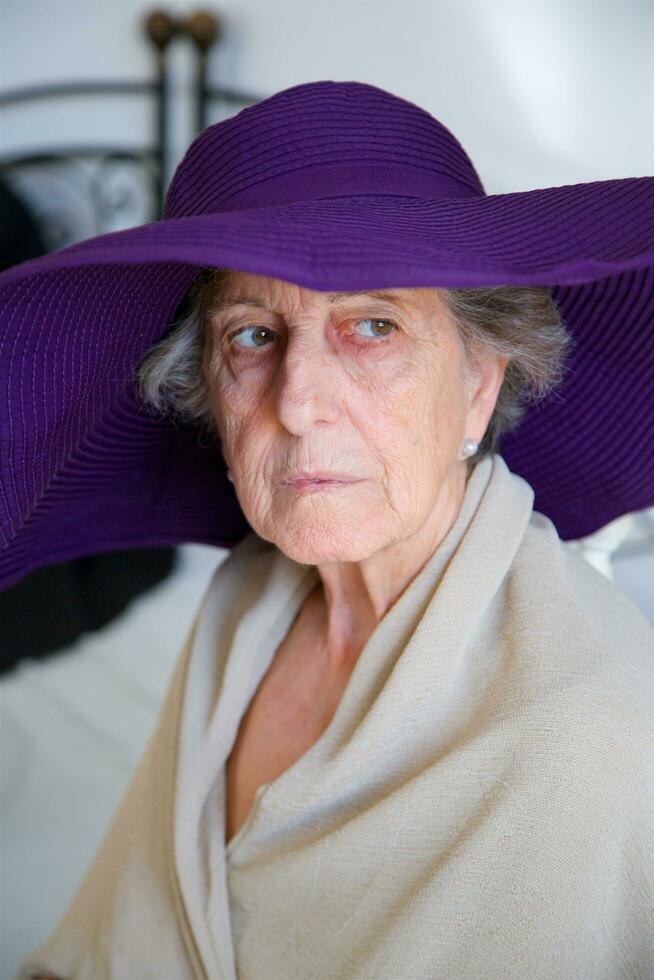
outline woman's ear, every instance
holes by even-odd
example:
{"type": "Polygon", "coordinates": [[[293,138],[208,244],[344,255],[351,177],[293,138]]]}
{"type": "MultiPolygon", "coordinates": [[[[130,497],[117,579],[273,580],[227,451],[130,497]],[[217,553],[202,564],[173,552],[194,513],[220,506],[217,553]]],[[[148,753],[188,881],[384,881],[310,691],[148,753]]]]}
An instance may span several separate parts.
{"type": "Polygon", "coordinates": [[[470,372],[468,391],[470,398],[465,428],[466,437],[476,439],[479,443],[483,438],[494,410],[505,375],[510,358],[506,356],[493,355],[479,358],[470,372]]]}

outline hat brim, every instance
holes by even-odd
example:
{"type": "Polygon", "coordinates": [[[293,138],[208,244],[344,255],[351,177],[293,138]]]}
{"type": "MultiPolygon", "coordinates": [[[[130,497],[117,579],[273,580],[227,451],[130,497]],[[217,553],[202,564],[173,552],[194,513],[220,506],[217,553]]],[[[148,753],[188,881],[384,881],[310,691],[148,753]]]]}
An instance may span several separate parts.
{"type": "Polygon", "coordinates": [[[0,589],[37,567],[96,552],[197,541],[231,548],[249,528],[227,479],[220,450],[191,426],[151,414],[134,389],[134,367],[168,327],[183,296],[202,267],[225,267],[275,277],[317,290],[444,286],[540,285],[550,287],[575,342],[564,383],[546,400],[529,411],[517,430],[505,436],[500,450],[510,468],[535,488],[535,508],[552,520],[563,539],[584,537],[622,514],[654,505],[654,438],[651,420],[654,374],[654,176],[603,181],[447,202],[393,195],[359,195],[169,219],[92,238],[11,268],[0,275],[0,589]]]}
{"type": "Polygon", "coordinates": [[[45,271],[105,263],[150,264],[154,262],[183,262],[200,265],[221,265],[285,279],[318,290],[332,289],[335,275],[344,288],[377,288],[380,281],[389,286],[435,285],[469,287],[500,284],[558,285],[583,283],[652,262],[653,256],[654,177],[632,177],[458,200],[441,201],[397,195],[346,195],[313,201],[170,218],[90,238],[11,268],[0,276],[0,285],[45,271]]]}

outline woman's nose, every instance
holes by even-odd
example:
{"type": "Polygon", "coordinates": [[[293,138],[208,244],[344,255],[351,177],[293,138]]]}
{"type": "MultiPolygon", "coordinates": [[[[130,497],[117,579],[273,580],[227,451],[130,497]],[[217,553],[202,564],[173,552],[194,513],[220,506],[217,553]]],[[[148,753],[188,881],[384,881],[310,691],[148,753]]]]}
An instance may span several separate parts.
{"type": "Polygon", "coordinates": [[[326,351],[319,337],[292,335],[281,358],[276,380],[276,405],[278,417],[287,430],[298,436],[307,433],[318,421],[333,422],[338,418],[338,378],[332,362],[333,355],[326,351]]]}

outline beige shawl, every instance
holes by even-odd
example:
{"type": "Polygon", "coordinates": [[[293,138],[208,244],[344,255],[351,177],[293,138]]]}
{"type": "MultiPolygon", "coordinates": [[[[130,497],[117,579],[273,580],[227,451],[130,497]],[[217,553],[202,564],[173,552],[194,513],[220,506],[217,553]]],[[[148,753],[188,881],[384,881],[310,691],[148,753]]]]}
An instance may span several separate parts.
{"type": "Polygon", "coordinates": [[[652,748],[654,632],[633,603],[561,542],[551,522],[533,509],[533,490],[496,454],[478,464],[469,478],[461,511],[444,541],[380,622],[361,654],[337,711],[319,741],[281,776],[260,789],[248,820],[224,848],[224,767],[244,712],[316,577],[316,568],[297,564],[254,534],[247,535],[214,573],[176,667],[154,734],[91,868],[56,931],[21,965],[20,980],[42,970],[73,980],[478,980],[648,980],[654,977],[653,755],[652,748]]]}

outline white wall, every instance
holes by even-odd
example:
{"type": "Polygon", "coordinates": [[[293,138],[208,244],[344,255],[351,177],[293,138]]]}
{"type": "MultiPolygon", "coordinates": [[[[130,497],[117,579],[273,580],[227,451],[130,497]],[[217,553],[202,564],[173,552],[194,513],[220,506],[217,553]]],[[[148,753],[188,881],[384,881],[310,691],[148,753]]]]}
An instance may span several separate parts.
{"type": "MultiPolygon", "coordinates": [[[[488,192],[494,193],[576,182],[650,174],[654,168],[654,4],[647,2],[442,2],[317,0],[313,2],[262,1],[213,3],[143,2],[139,0],[4,0],[0,5],[0,85],[5,89],[24,84],[77,78],[149,78],[153,55],[141,34],[141,18],[155,7],[182,13],[201,8],[214,11],[223,24],[222,37],[212,55],[211,80],[264,95],[310,79],[365,80],[417,102],[449,126],[473,158],[488,192]]],[[[61,142],[64,138],[146,140],[150,119],[144,105],[95,98],[72,109],[49,105],[46,112],[24,107],[3,112],[2,139],[4,151],[61,142]]],[[[179,157],[188,139],[180,121],[177,145],[179,157]]],[[[180,95],[183,91],[185,57],[179,49],[180,95]]]]}

